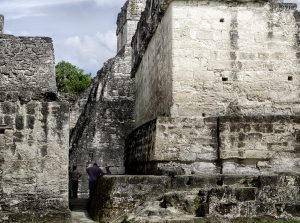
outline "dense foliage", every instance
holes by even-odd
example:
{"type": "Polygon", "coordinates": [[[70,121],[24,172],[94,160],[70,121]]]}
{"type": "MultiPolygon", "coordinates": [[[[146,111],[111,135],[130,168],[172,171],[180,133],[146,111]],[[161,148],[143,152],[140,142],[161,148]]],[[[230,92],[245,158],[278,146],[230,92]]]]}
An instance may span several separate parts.
{"type": "Polygon", "coordinates": [[[84,91],[90,86],[92,81],[91,74],[92,73],[86,74],[85,75],[83,70],[70,63],[65,61],[62,61],[57,64],[55,68],[56,72],[56,80],[58,89],[60,92],[64,92],[69,93],[74,95],[78,95],[84,91]]]}

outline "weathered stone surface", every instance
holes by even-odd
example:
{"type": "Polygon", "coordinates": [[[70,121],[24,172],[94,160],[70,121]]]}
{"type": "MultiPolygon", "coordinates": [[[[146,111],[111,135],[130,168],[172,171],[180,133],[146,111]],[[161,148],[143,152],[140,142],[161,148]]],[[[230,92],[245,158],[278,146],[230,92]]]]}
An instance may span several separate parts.
{"type": "Polygon", "coordinates": [[[261,174],[284,173],[299,173],[300,168],[299,163],[299,131],[298,116],[230,116],[217,118],[168,118],[160,117],[156,120],[149,122],[134,130],[128,137],[125,152],[125,157],[126,173],[131,174],[170,174],[174,175],[183,174],[223,173],[228,174],[256,173],[261,174]]]}
{"type": "Polygon", "coordinates": [[[136,30],[137,24],[139,20],[142,11],[144,10],[145,6],[146,0],[128,0],[122,8],[120,13],[118,15],[117,24],[117,28],[116,32],[118,40],[117,46],[117,50],[118,52],[126,45],[130,45],[131,43],[132,38],[136,30]]]}
{"type": "Polygon", "coordinates": [[[263,174],[282,173],[300,173],[300,159],[298,149],[299,145],[298,135],[299,129],[298,116],[260,116],[256,117],[220,117],[220,157],[223,161],[223,173],[230,174],[253,173],[263,174]]]}
{"type": "Polygon", "coordinates": [[[132,129],[133,123],[133,119],[132,115],[133,111],[133,83],[128,73],[128,67],[126,58],[130,55],[130,49],[128,49],[120,54],[114,59],[105,64],[103,68],[99,73],[91,89],[87,103],[72,133],[71,138],[70,165],[76,165],[83,174],[80,187],[80,193],[87,195],[88,189],[88,181],[85,169],[88,163],[92,162],[96,162],[103,166],[108,166],[113,174],[120,174],[124,173],[124,146],[126,137],[132,129]]]}
{"type": "MultiPolygon", "coordinates": [[[[88,190],[88,181],[85,169],[88,163],[96,162],[104,167],[107,167],[112,174],[122,174],[125,172],[124,163],[124,150],[125,140],[128,134],[133,130],[134,96],[135,87],[134,86],[134,80],[130,78],[132,49],[129,44],[138,19],[144,6],[143,1],[139,0],[130,0],[124,6],[118,20],[118,54],[113,58],[107,61],[99,72],[90,90],[85,94],[88,94],[87,101],[77,122],[71,134],[70,166],[76,165],[82,173],[82,178],[79,187],[80,196],[87,196],[88,190]]],[[[77,101],[71,110],[71,114],[77,111],[78,103],[77,101]]],[[[83,102],[84,96],[80,98],[80,103],[83,102]]],[[[71,120],[74,124],[76,122],[71,120]]]]}
{"type": "Polygon", "coordinates": [[[258,218],[263,219],[268,216],[279,219],[291,219],[300,220],[297,213],[298,207],[300,187],[294,185],[300,175],[273,176],[269,177],[262,176],[260,185],[256,184],[247,185],[241,182],[250,182],[249,179],[257,179],[256,175],[244,175],[239,177],[230,175],[211,176],[205,175],[199,175],[197,176],[180,176],[174,177],[160,176],[105,176],[99,180],[97,197],[92,200],[90,212],[94,219],[100,222],[112,221],[117,222],[200,222],[222,222],[229,221],[237,222],[243,218],[258,218]],[[230,179],[230,185],[220,183],[220,179],[230,179]],[[289,193],[283,193],[283,187],[289,193]]]}
{"type": "Polygon", "coordinates": [[[150,193],[153,198],[161,195],[161,192],[165,191],[168,183],[169,183],[169,177],[149,176],[104,176],[98,180],[97,190],[95,198],[91,202],[91,207],[89,211],[94,220],[101,222],[113,221],[120,222],[124,219],[124,214],[130,213],[133,209],[140,205],[147,200],[150,199],[150,193]]]}
{"type": "Polygon", "coordinates": [[[4,16],[2,15],[0,15],[0,34],[3,34],[4,22],[4,16]]]}
{"type": "Polygon", "coordinates": [[[34,37],[16,37],[8,35],[0,35],[0,55],[1,59],[0,80],[0,198],[0,222],[70,222],[70,213],[68,207],[68,158],[69,148],[68,144],[69,138],[69,107],[68,103],[57,100],[54,70],[54,61],[52,40],[48,38],[34,37]]]}
{"type": "MultiPolygon", "coordinates": [[[[136,101],[136,126],[139,126],[159,116],[184,117],[194,117],[238,114],[253,115],[262,114],[267,115],[298,114],[299,98],[297,94],[299,87],[297,79],[298,61],[297,55],[298,45],[296,38],[298,34],[298,19],[294,4],[271,4],[267,2],[246,2],[194,1],[172,1],[161,20],[154,16],[160,17],[162,8],[166,7],[168,1],[148,1],[149,7],[143,16],[136,34],[133,40],[133,48],[144,49],[143,57],[135,68],[135,73],[137,90],[136,101]],[[152,37],[148,44],[144,45],[148,35],[152,37]],[[147,28],[141,29],[141,24],[145,24],[147,28]],[[282,34],[285,30],[289,30],[286,34],[282,34]],[[275,18],[287,18],[282,20],[275,18]]],[[[135,62],[139,57],[139,50],[134,50],[135,62]]]]}
{"type": "MultiPolygon", "coordinates": [[[[132,76],[136,79],[135,129],[129,136],[126,143],[125,157],[126,171],[131,174],[163,174],[172,177],[182,174],[196,175],[205,173],[215,175],[215,184],[201,185],[197,193],[190,196],[191,200],[197,194],[199,201],[197,208],[183,196],[196,188],[186,188],[186,192],[177,192],[168,187],[160,199],[146,202],[129,214],[125,222],[171,222],[182,221],[193,222],[195,217],[216,218],[223,222],[224,218],[232,219],[236,218],[245,219],[251,217],[262,218],[269,215],[275,218],[296,219],[299,200],[299,188],[298,184],[299,170],[298,142],[299,86],[297,73],[299,68],[298,53],[299,49],[298,32],[299,17],[294,4],[282,4],[277,1],[172,1],[148,0],[132,42],[133,52],[132,76]],[[192,204],[188,209],[184,204],[192,204]]],[[[195,175],[187,179],[181,180],[177,183],[182,186],[194,185],[195,175]]]]}
{"type": "Polygon", "coordinates": [[[53,46],[51,38],[43,37],[17,37],[9,35],[0,35],[0,57],[2,58],[0,61],[0,77],[1,87],[0,91],[19,91],[19,96],[21,101],[27,102],[30,98],[28,93],[39,96],[43,96],[47,92],[57,92],[54,70],[54,61],[53,46]]]}
{"type": "Polygon", "coordinates": [[[128,136],[125,152],[126,156],[126,172],[130,174],[170,174],[174,175],[181,174],[190,174],[219,173],[217,161],[218,161],[217,120],[216,118],[172,118],[158,117],[158,119],[145,124],[137,129],[128,136]]]}

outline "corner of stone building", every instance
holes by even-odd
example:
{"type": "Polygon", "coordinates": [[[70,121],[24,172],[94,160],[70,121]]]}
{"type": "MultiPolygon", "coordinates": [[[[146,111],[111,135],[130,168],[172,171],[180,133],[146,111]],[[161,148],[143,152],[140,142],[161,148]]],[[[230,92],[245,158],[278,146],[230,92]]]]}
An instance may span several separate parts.
{"type": "Polygon", "coordinates": [[[4,33],[3,28],[4,30],[4,16],[2,15],[0,15],[0,34],[3,34],[4,33]]]}
{"type": "MultiPolygon", "coordinates": [[[[69,125],[68,104],[57,98],[57,91],[55,79],[53,39],[46,37],[22,37],[10,35],[1,35],[0,40],[1,49],[0,57],[4,59],[4,65],[0,71],[0,189],[1,193],[0,206],[0,222],[69,222],[71,217],[68,205],[68,183],[69,125]]],[[[0,16],[0,34],[3,33],[4,16],[0,16]]]]}
{"type": "Polygon", "coordinates": [[[119,52],[124,46],[132,44],[131,43],[131,41],[134,34],[142,12],[144,11],[146,3],[146,0],[128,0],[124,5],[121,10],[121,11],[118,15],[117,24],[117,28],[116,33],[118,41],[117,46],[117,52],[119,52]]]}

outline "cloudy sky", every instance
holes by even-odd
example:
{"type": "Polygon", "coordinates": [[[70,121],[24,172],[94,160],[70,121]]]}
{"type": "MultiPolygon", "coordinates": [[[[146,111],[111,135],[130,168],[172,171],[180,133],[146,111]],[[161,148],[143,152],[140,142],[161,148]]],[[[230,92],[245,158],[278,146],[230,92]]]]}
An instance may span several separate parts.
{"type": "MultiPolygon", "coordinates": [[[[103,63],[109,58],[114,56],[116,52],[116,38],[115,34],[117,14],[126,0],[0,0],[0,14],[5,15],[5,32],[9,34],[25,36],[48,36],[53,38],[55,51],[56,62],[63,60],[68,61],[83,69],[87,72],[91,72],[94,74],[101,68],[103,63]]],[[[286,2],[296,2],[300,0],[286,0],[286,2]]]]}
{"type": "Polygon", "coordinates": [[[5,25],[4,30],[6,34],[11,34],[19,36],[48,36],[53,38],[55,51],[56,62],[63,60],[69,61],[88,72],[96,73],[107,59],[114,56],[116,52],[116,37],[115,32],[117,15],[126,0],[0,0],[0,14],[5,15],[5,25]]]}

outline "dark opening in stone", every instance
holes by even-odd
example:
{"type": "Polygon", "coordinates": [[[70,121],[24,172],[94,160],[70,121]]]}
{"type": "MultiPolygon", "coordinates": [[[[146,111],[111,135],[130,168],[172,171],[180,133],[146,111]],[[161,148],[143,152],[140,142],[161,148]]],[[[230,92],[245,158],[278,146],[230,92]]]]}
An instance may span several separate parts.
{"type": "Polygon", "coordinates": [[[5,134],[5,129],[0,129],[0,134],[5,134]]]}
{"type": "Polygon", "coordinates": [[[48,101],[56,101],[57,99],[57,95],[55,93],[51,92],[47,92],[45,93],[44,94],[44,98],[48,101]]]}
{"type": "Polygon", "coordinates": [[[228,78],[226,77],[222,77],[222,81],[228,81],[228,78]]]}
{"type": "Polygon", "coordinates": [[[221,22],[223,23],[224,22],[224,18],[221,18],[220,21],[221,22]]]}
{"type": "Polygon", "coordinates": [[[293,79],[293,77],[292,76],[288,76],[288,81],[292,81],[293,79]]]}

